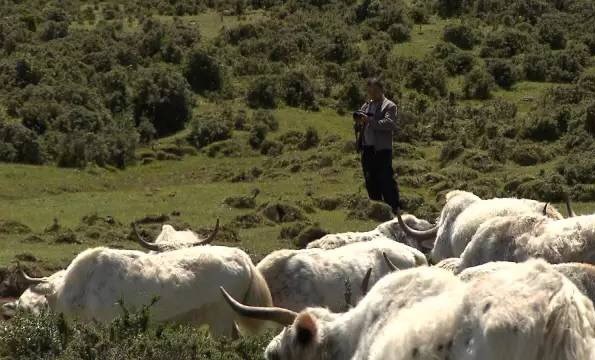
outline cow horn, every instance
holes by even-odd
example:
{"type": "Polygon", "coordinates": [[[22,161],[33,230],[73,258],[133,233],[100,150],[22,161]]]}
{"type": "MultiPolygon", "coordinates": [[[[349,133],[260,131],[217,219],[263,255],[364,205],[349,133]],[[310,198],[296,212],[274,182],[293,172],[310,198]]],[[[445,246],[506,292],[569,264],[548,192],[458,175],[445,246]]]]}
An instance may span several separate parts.
{"type": "Polygon", "coordinates": [[[255,307],[242,304],[237,301],[230,295],[227,292],[223,287],[220,287],[220,291],[228,304],[235,312],[242,316],[268,321],[273,321],[287,327],[293,323],[298,314],[290,310],[274,307],[255,307]]]}
{"type": "Polygon", "coordinates": [[[132,222],[131,225],[135,234],[136,238],[140,245],[149,250],[159,252],[161,251],[161,248],[157,244],[146,241],[142,236],[138,230],[136,222],[132,222]]]}
{"type": "Polygon", "coordinates": [[[430,229],[424,230],[418,230],[410,228],[403,220],[401,216],[400,211],[396,211],[396,216],[399,224],[404,232],[412,238],[420,242],[425,241],[423,240],[428,240],[436,236],[438,231],[439,226],[437,225],[430,229]]]}
{"type": "Polygon", "coordinates": [[[547,210],[549,203],[545,203],[543,210],[543,215],[546,216],[547,214],[547,210]]]}
{"type": "Polygon", "coordinates": [[[385,261],[388,267],[391,271],[392,272],[397,271],[400,269],[390,260],[385,252],[384,252],[382,253],[385,261]]]}
{"type": "Polygon", "coordinates": [[[215,238],[219,230],[220,221],[217,218],[216,224],[214,229],[211,233],[206,239],[194,243],[190,246],[196,246],[207,245],[214,241],[215,238]]]}
{"type": "Polygon", "coordinates": [[[47,278],[35,278],[31,277],[25,273],[25,271],[21,269],[19,269],[22,277],[29,286],[32,286],[47,282],[48,281],[47,278]]]}
{"type": "Polygon", "coordinates": [[[566,206],[568,214],[568,217],[575,217],[576,215],[576,214],[572,208],[570,197],[571,196],[566,196],[566,206]]]}
{"type": "Polygon", "coordinates": [[[369,283],[372,271],[372,268],[369,268],[366,273],[363,279],[361,287],[361,292],[364,297],[367,293],[369,288],[369,283]]]}

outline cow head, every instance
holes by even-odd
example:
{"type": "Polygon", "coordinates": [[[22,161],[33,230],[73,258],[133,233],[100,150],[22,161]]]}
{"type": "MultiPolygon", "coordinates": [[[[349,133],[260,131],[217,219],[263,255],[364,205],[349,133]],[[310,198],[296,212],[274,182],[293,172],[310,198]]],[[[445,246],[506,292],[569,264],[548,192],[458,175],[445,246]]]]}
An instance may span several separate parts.
{"type": "Polygon", "coordinates": [[[336,319],[341,314],[334,314],[323,308],[309,308],[299,313],[285,309],[272,307],[256,307],[243,305],[231,297],[222,287],[222,294],[232,309],[240,315],[275,322],[285,327],[269,344],[265,351],[265,359],[270,360],[321,360],[327,358],[325,347],[328,337],[324,336],[326,325],[336,319]]]}
{"type": "Polygon", "coordinates": [[[399,226],[399,231],[401,231],[405,234],[406,243],[410,246],[423,251],[426,252],[432,249],[439,229],[438,225],[422,230],[415,229],[409,226],[406,222],[401,215],[399,211],[397,211],[396,216],[396,222],[399,226]]]}
{"type": "MultiPolygon", "coordinates": [[[[139,244],[150,251],[159,252],[169,251],[179,249],[173,244],[160,244],[152,242],[145,240],[138,230],[136,222],[132,222],[131,226],[139,244]]],[[[190,247],[207,245],[213,242],[219,230],[219,219],[217,219],[214,229],[208,237],[199,240],[193,243],[184,244],[185,247],[190,247]]],[[[169,225],[163,225],[163,231],[168,230],[175,230],[169,225]]]]}

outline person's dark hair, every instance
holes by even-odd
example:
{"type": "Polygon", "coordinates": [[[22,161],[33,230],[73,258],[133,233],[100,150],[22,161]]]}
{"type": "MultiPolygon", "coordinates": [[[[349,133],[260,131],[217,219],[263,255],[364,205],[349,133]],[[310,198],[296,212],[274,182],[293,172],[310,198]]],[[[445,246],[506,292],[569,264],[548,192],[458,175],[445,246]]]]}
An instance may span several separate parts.
{"type": "Polygon", "coordinates": [[[367,85],[373,87],[371,86],[376,87],[382,90],[384,90],[384,86],[382,81],[380,78],[376,77],[372,77],[367,79],[367,85]]]}

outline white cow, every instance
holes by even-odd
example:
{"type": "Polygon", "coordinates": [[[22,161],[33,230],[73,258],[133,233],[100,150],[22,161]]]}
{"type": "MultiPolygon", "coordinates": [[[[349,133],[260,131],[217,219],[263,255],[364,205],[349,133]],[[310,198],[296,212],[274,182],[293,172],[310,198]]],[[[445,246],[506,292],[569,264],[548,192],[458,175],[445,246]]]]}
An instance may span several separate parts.
{"type": "MultiPolygon", "coordinates": [[[[397,218],[383,223],[379,225],[374,229],[370,231],[360,232],[349,232],[326,235],[319,239],[311,242],[306,247],[311,248],[334,249],[352,243],[369,241],[375,239],[387,238],[402,243],[410,245],[417,245],[417,242],[412,241],[403,230],[399,224],[397,218]]],[[[411,228],[419,230],[426,230],[433,226],[425,220],[421,219],[409,214],[405,214],[402,218],[405,223],[411,228]]]]}
{"type": "Polygon", "coordinates": [[[185,230],[175,230],[173,226],[166,224],[162,225],[162,229],[160,233],[153,243],[145,240],[138,230],[136,222],[131,224],[131,225],[138,242],[145,248],[155,253],[199,246],[207,245],[213,242],[219,229],[219,220],[218,218],[214,229],[207,238],[200,238],[198,234],[189,229],[185,230]]]}
{"type": "Polygon", "coordinates": [[[293,250],[279,250],[272,253],[267,256],[257,264],[257,268],[262,274],[269,285],[274,305],[295,311],[299,311],[309,306],[323,306],[337,312],[346,310],[345,291],[345,281],[349,282],[353,298],[358,300],[363,295],[360,288],[367,270],[373,268],[368,284],[373,284],[390,271],[383,258],[383,252],[400,269],[404,269],[428,264],[422,253],[406,245],[387,239],[378,239],[373,241],[355,243],[331,250],[315,249],[293,250]]]}
{"type": "Polygon", "coordinates": [[[404,231],[413,239],[417,241],[426,241],[435,240],[430,256],[432,262],[436,263],[446,258],[459,257],[481,224],[495,217],[502,216],[538,215],[544,214],[553,219],[563,219],[562,215],[552,206],[542,202],[528,199],[506,198],[496,198],[484,200],[469,192],[456,190],[449,192],[446,196],[446,203],[443,208],[437,224],[434,228],[422,231],[411,229],[404,222],[400,224],[404,231]]]}
{"type": "MultiPolygon", "coordinates": [[[[579,290],[593,302],[595,302],[595,266],[589,264],[579,263],[563,263],[551,265],[554,269],[562,274],[571,281],[572,281],[579,290]]],[[[495,261],[473,267],[467,268],[460,272],[458,276],[464,281],[469,281],[485,274],[504,269],[509,269],[515,267],[517,263],[505,261],[495,261]]]]}
{"type": "Polygon", "coordinates": [[[481,225],[462,255],[459,270],[493,261],[506,261],[521,262],[531,258],[542,258],[551,263],[581,262],[595,264],[595,215],[580,216],[559,220],[554,220],[540,215],[528,216],[507,216],[494,218],[481,225]]]}
{"type": "Polygon", "coordinates": [[[517,265],[512,269],[503,269],[487,274],[480,279],[464,282],[446,270],[429,267],[423,267],[396,272],[381,279],[355,308],[343,314],[335,314],[324,308],[307,308],[299,314],[283,308],[262,308],[245,306],[235,300],[222,288],[222,293],[232,308],[244,316],[252,316],[258,319],[276,321],[287,327],[269,343],[264,356],[269,360],[364,360],[454,359],[461,360],[579,360],[595,358],[595,313],[592,303],[567,279],[543,261],[531,261],[517,265]]]}
{"type": "Polygon", "coordinates": [[[78,255],[67,268],[62,282],[56,284],[43,279],[38,279],[37,291],[42,292],[46,295],[51,310],[80,320],[108,322],[121,314],[120,300],[127,309],[136,310],[151,303],[157,296],[157,301],[151,308],[151,318],[158,322],[190,323],[196,325],[208,325],[215,335],[233,335],[235,321],[243,331],[251,333],[260,331],[266,324],[243,318],[237,318],[221,299],[217,287],[223,284],[236,296],[258,306],[270,306],[272,302],[266,283],[246,253],[236,248],[213,246],[204,246],[152,254],[148,254],[138,251],[117,250],[101,247],[87,250],[78,255]]]}

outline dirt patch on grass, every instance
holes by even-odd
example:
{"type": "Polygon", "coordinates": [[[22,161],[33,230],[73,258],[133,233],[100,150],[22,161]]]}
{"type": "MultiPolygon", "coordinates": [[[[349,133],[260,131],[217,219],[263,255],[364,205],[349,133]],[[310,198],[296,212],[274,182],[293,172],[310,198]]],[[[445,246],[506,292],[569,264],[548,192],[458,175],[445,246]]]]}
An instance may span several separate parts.
{"type": "Polygon", "coordinates": [[[307,218],[304,213],[303,210],[296,206],[283,202],[272,202],[263,206],[261,210],[262,215],[267,219],[276,223],[282,223],[300,221],[306,220],[307,218]]]}
{"type": "Polygon", "coordinates": [[[19,222],[10,220],[0,220],[0,233],[5,234],[26,234],[31,232],[31,229],[27,226],[19,222]]]}

